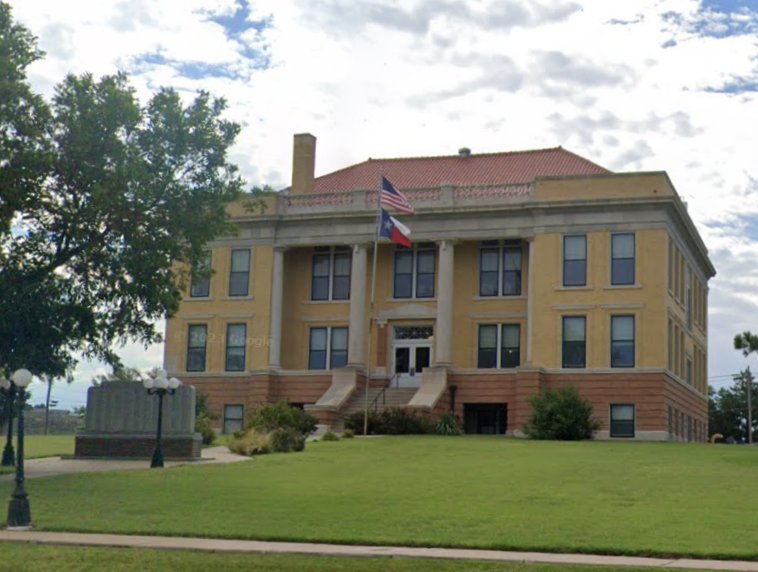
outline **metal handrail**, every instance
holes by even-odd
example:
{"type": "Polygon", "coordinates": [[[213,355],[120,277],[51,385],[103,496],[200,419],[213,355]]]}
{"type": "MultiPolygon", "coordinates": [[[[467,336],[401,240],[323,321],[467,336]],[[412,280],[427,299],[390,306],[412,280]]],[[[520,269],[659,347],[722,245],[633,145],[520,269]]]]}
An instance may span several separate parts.
{"type": "Polygon", "coordinates": [[[382,406],[386,405],[386,398],[385,396],[387,388],[382,388],[381,392],[376,395],[368,407],[369,411],[373,409],[374,413],[378,412],[378,401],[379,397],[382,397],[382,406]]]}
{"type": "Polygon", "coordinates": [[[395,373],[390,379],[387,387],[383,388],[374,398],[369,405],[367,409],[372,410],[376,413],[378,410],[378,401],[381,396],[382,399],[382,407],[386,406],[386,390],[392,388],[392,384],[393,380],[399,380],[399,373],[395,373]]]}

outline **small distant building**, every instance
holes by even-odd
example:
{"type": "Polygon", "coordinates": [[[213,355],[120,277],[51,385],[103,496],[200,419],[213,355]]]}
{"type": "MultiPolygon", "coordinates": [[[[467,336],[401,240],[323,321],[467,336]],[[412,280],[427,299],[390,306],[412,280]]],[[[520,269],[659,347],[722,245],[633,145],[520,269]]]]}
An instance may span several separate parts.
{"type": "Polygon", "coordinates": [[[532,411],[527,399],[544,388],[572,384],[590,401],[601,424],[600,438],[705,441],[707,434],[707,281],[716,274],[707,250],[666,172],[614,173],[561,147],[519,152],[477,154],[466,148],[452,156],[373,159],[315,178],[315,136],[295,135],[292,186],[268,199],[264,213],[251,213],[238,206],[230,210],[239,233],[210,243],[209,262],[215,272],[210,279],[193,282],[176,316],[168,321],[165,368],[206,395],[225,432],[236,431],[255,404],[283,400],[302,405],[326,424],[339,425],[346,412],[362,409],[367,375],[373,408],[388,402],[437,412],[454,411],[469,433],[518,434],[532,411]],[[396,215],[412,230],[410,250],[383,242],[378,247],[374,313],[370,316],[369,305],[378,184],[383,175],[416,207],[415,217],[396,215]]]}

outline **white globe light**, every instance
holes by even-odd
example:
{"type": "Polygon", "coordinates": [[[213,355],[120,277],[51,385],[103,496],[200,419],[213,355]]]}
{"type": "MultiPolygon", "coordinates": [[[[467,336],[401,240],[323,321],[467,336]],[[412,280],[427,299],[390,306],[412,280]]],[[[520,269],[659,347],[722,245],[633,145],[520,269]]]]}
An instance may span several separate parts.
{"type": "Polygon", "coordinates": [[[152,389],[154,386],[154,380],[148,377],[143,380],[143,387],[146,389],[152,389]]]}
{"type": "Polygon", "coordinates": [[[12,379],[16,386],[23,388],[27,387],[31,383],[32,379],[32,374],[29,370],[22,368],[14,372],[12,379]]]}
{"type": "Polygon", "coordinates": [[[0,389],[4,389],[7,390],[10,388],[11,384],[10,380],[7,379],[3,377],[0,377],[0,389]]]}
{"type": "Polygon", "coordinates": [[[165,369],[157,369],[156,374],[156,378],[159,379],[161,378],[166,379],[167,377],[167,373],[165,369]]]}
{"type": "Polygon", "coordinates": [[[168,388],[169,383],[167,378],[165,377],[159,377],[155,379],[155,387],[159,389],[164,389],[168,388]]]}
{"type": "Polygon", "coordinates": [[[178,378],[174,377],[170,377],[168,381],[168,385],[170,389],[174,389],[178,388],[181,384],[181,382],[178,378]]]}

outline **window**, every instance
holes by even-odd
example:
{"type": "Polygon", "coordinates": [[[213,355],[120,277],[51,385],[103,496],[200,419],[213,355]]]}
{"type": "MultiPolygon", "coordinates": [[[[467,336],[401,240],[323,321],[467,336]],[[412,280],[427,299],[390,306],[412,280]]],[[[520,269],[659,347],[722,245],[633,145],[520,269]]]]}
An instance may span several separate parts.
{"type": "Polygon", "coordinates": [[[480,253],[480,296],[508,296],[521,294],[521,247],[517,245],[499,245],[496,240],[483,243],[480,253]]]}
{"type": "Polygon", "coordinates": [[[610,437],[634,438],[635,434],[635,406],[632,404],[610,404],[610,437]]]}
{"type": "Polygon", "coordinates": [[[611,367],[634,367],[635,359],[635,327],[634,316],[611,316],[611,367]]]}
{"type": "Polygon", "coordinates": [[[186,367],[186,371],[205,371],[206,363],[207,326],[206,324],[195,324],[188,327],[188,346],[186,367]]]}
{"type": "Polygon", "coordinates": [[[411,250],[399,250],[395,251],[394,270],[394,283],[393,292],[395,298],[429,298],[434,297],[435,261],[435,248],[433,244],[418,244],[411,250]]]}
{"type": "Polygon", "coordinates": [[[574,316],[570,317],[563,317],[562,332],[562,367],[567,368],[581,368],[585,367],[586,361],[586,317],[582,316],[574,316]]]}
{"type": "Polygon", "coordinates": [[[246,344],[246,324],[227,324],[225,371],[245,371],[246,344]]]}
{"type": "Polygon", "coordinates": [[[347,362],[348,332],[348,328],[342,327],[318,327],[310,329],[309,363],[308,368],[312,370],[323,370],[344,367],[347,362]]]}
{"type": "Polygon", "coordinates": [[[250,249],[233,249],[231,253],[230,278],[229,285],[229,296],[247,296],[249,292],[250,260],[250,249]]]}
{"type": "Polygon", "coordinates": [[[191,280],[190,297],[208,297],[210,293],[210,276],[212,260],[210,251],[207,251],[204,257],[193,270],[191,280]]]}
{"type": "Polygon", "coordinates": [[[511,368],[520,366],[520,325],[516,324],[479,325],[479,339],[477,368],[511,368]]]}
{"type": "Polygon", "coordinates": [[[623,234],[612,234],[611,285],[627,285],[635,283],[635,235],[631,233],[623,234]]]}
{"type": "Polygon", "coordinates": [[[250,249],[233,249],[231,253],[230,278],[229,285],[229,296],[247,296],[249,292],[250,262],[251,254],[250,249]]]}
{"type": "Polygon", "coordinates": [[[333,248],[327,247],[317,247],[313,255],[312,272],[312,300],[349,300],[350,291],[351,255],[350,248],[346,246],[338,246],[333,248]]]}
{"type": "Polygon", "coordinates": [[[244,406],[240,404],[232,404],[228,405],[224,404],[223,434],[230,434],[243,429],[244,427],[244,406]]]}
{"type": "Polygon", "coordinates": [[[586,235],[575,235],[573,236],[564,236],[563,253],[563,286],[586,286],[586,235]]]}

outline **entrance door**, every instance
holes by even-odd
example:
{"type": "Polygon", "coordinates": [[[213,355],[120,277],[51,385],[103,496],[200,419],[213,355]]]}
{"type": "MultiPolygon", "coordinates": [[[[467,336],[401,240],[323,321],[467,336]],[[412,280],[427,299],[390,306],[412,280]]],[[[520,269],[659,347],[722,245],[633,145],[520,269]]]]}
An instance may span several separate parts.
{"type": "Polygon", "coordinates": [[[423,369],[429,366],[431,362],[431,344],[427,341],[396,341],[393,345],[393,372],[396,378],[392,381],[394,386],[408,388],[415,388],[420,386],[421,378],[421,373],[423,369]]]}

